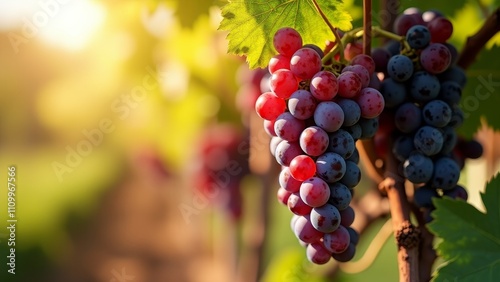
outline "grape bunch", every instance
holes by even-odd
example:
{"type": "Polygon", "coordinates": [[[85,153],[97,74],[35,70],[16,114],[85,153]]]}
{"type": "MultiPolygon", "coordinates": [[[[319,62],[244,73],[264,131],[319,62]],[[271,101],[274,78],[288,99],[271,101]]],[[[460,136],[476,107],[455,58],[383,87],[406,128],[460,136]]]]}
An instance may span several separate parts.
{"type": "Polygon", "coordinates": [[[260,95],[255,104],[256,113],[263,119],[264,130],[271,136],[270,151],[282,168],[279,178],[278,200],[289,208],[294,215],[291,221],[291,227],[299,241],[306,249],[307,258],[315,264],[326,264],[332,257],[338,261],[349,261],[354,255],[359,235],[350,226],[354,220],[354,211],[350,206],[354,188],[360,181],[361,173],[358,166],[359,156],[355,146],[356,140],[375,136],[379,124],[378,117],[384,109],[384,100],[382,94],[376,89],[372,87],[375,64],[371,57],[361,54],[353,57],[349,65],[342,65],[337,71],[322,64],[323,52],[318,46],[303,43],[300,34],[294,29],[286,27],[278,30],[274,36],[273,43],[278,54],[269,61],[268,70],[271,75],[269,79],[269,90],[260,95]]]}
{"type": "Polygon", "coordinates": [[[388,132],[395,132],[392,151],[401,164],[402,176],[420,187],[415,191],[414,200],[416,205],[426,210],[427,214],[433,209],[431,198],[445,195],[455,198],[467,199],[467,191],[458,184],[461,169],[459,152],[456,148],[458,138],[456,130],[463,123],[464,115],[459,105],[466,78],[462,69],[455,65],[457,51],[454,46],[446,42],[452,36],[453,24],[442,15],[435,11],[429,11],[422,13],[415,9],[410,9],[396,19],[393,32],[406,38],[400,42],[391,43],[385,48],[374,49],[372,53],[377,70],[384,72],[386,78],[382,81],[380,90],[386,102],[384,116],[393,121],[388,130],[378,132],[374,140],[385,140],[388,132]]]}

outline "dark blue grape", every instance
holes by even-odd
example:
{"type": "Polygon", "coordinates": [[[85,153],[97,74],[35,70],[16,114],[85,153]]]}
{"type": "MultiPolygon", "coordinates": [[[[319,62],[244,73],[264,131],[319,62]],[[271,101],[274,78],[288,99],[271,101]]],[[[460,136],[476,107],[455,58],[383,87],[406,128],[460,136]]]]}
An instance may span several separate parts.
{"type": "Polygon", "coordinates": [[[348,247],[344,252],[340,253],[333,253],[331,257],[340,262],[347,262],[351,260],[355,256],[356,248],[354,244],[350,243],[348,247]]]}
{"type": "Polygon", "coordinates": [[[348,233],[349,231],[350,238],[350,242],[355,245],[357,245],[359,241],[359,233],[351,227],[347,227],[348,233]]]}
{"type": "Polygon", "coordinates": [[[449,123],[447,125],[455,129],[459,128],[463,123],[464,121],[464,113],[459,106],[455,106],[453,107],[452,108],[452,115],[449,123]]]}
{"type": "Polygon", "coordinates": [[[392,56],[400,54],[401,44],[399,41],[394,40],[390,40],[384,47],[390,54],[392,56]]]}
{"type": "Polygon", "coordinates": [[[465,201],[467,201],[468,197],[468,194],[465,188],[459,185],[456,185],[455,187],[449,190],[447,190],[443,191],[443,196],[447,196],[452,198],[455,199],[461,199],[465,201]]]}
{"type": "Polygon", "coordinates": [[[452,66],[442,73],[438,75],[439,80],[444,81],[454,81],[459,84],[462,88],[466,85],[467,79],[466,75],[463,69],[455,65],[453,66],[452,66]]]}
{"type": "Polygon", "coordinates": [[[443,133],[444,140],[442,149],[441,150],[441,154],[448,154],[452,152],[454,148],[457,143],[458,138],[454,128],[453,128],[449,126],[446,126],[441,129],[443,133]]]}
{"type": "Polygon", "coordinates": [[[402,55],[394,55],[389,61],[387,65],[387,71],[389,76],[394,80],[399,82],[403,82],[407,80],[412,76],[413,72],[413,63],[409,57],[402,55]]]}
{"type": "Polygon", "coordinates": [[[422,112],[418,106],[412,103],[404,103],[399,107],[395,113],[394,119],[396,128],[398,128],[401,132],[406,133],[412,133],[420,127],[422,123],[422,112]]]}
{"type": "Polygon", "coordinates": [[[348,99],[340,99],[336,102],[342,109],[344,113],[344,119],[343,126],[351,126],[357,123],[359,120],[361,116],[361,110],[359,106],[354,100],[348,99]]]}
{"type": "Polygon", "coordinates": [[[420,183],[424,183],[430,180],[433,174],[433,168],[434,168],[432,159],[426,156],[419,152],[415,151],[416,152],[411,153],[407,160],[403,163],[404,169],[403,171],[406,178],[413,183],[417,184],[420,183]]]}
{"type": "Polygon", "coordinates": [[[452,110],[446,102],[439,100],[432,100],[425,105],[422,111],[423,119],[427,124],[436,127],[440,128],[446,126],[450,122],[452,115],[452,110]]]}
{"type": "Polygon", "coordinates": [[[415,148],[427,156],[431,156],[436,154],[441,151],[443,145],[444,139],[442,132],[438,129],[434,127],[430,126],[422,126],[416,133],[414,137],[414,142],[415,148]]]}
{"type": "Polygon", "coordinates": [[[439,188],[445,190],[449,190],[456,186],[460,175],[460,169],[457,163],[452,159],[448,157],[441,157],[435,161],[434,166],[434,174],[432,178],[430,183],[433,188],[439,188]]]}
{"type": "Polygon", "coordinates": [[[341,211],[340,212],[340,216],[341,220],[340,224],[347,228],[348,227],[354,222],[355,217],[355,213],[353,208],[349,206],[345,209],[341,211]]]}
{"type": "Polygon", "coordinates": [[[406,35],[406,39],[411,48],[416,49],[422,49],[424,48],[430,43],[431,37],[429,30],[425,26],[421,25],[414,25],[407,31],[406,35]]]}
{"type": "Polygon", "coordinates": [[[434,206],[432,202],[432,198],[435,197],[439,197],[438,193],[437,193],[436,189],[430,187],[426,185],[420,187],[415,190],[414,197],[414,201],[416,206],[420,208],[434,208],[434,206]]]}
{"type": "Polygon", "coordinates": [[[346,169],[346,164],[344,159],[339,154],[331,152],[327,152],[317,158],[316,163],[316,171],[317,175],[328,183],[332,183],[339,180],[344,176],[346,169]]]}
{"type": "Polygon", "coordinates": [[[345,159],[349,158],[353,154],[355,147],[355,142],[350,133],[344,130],[340,129],[339,130],[329,135],[329,143],[328,150],[338,154],[345,159]]]}
{"type": "Polygon", "coordinates": [[[347,161],[351,161],[357,164],[358,164],[360,159],[359,152],[357,149],[355,149],[351,157],[345,160],[347,161]]]}
{"type": "Polygon", "coordinates": [[[414,140],[413,136],[409,135],[400,135],[402,136],[397,137],[393,145],[392,150],[392,151],[395,156],[399,161],[404,162],[409,156],[411,152],[415,150],[414,141],[414,140]]]}
{"type": "Polygon", "coordinates": [[[375,71],[378,72],[384,72],[384,74],[387,70],[387,64],[389,60],[392,55],[391,54],[387,49],[378,47],[379,48],[373,48],[371,52],[371,57],[373,58],[375,65],[375,71]]]}
{"type": "Polygon", "coordinates": [[[352,136],[354,140],[357,140],[361,138],[362,134],[362,128],[360,124],[358,123],[351,126],[342,128],[346,131],[352,136]]]}
{"type": "Polygon", "coordinates": [[[343,184],[339,182],[334,182],[336,183],[329,184],[330,190],[330,198],[328,202],[333,205],[340,211],[341,211],[345,209],[350,206],[349,205],[352,199],[352,196],[350,191],[348,187],[343,184]]]}
{"type": "Polygon", "coordinates": [[[451,60],[450,65],[454,65],[456,62],[458,58],[458,51],[455,46],[449,43],[445,42],[446,43],[442,43],[449,49],[451,56],[451,60]]]}
{"type": "Polygon", "coordinates": [[[345,185],[349,188],[353,188],[359,184],[361,177],[361,172],[359,168],[355,162],[348,160],[346,160],[346,171],[343,177],[341,178],[339,182],[345,185]]]}
{"type": "Polygon", "coordinates": [[[461,87],[457,82],[453,81],[445,81],[441,83],[440,92],[438,97],[442,100],[449,104],[451,106],[458,105],[460,101],[462,93],[462,89],[461,87]]]}
{"type": "Polygon", "coordinates": [[[362,130],[362,134],[360,139],[368,139],[373,137],[377,131],[379,126],[379,122],[378,118],[371,119],[367,119],[361,118],[358,124],[360,125],[362,130]]]}
{"type": "Polygon", "coordinates": [[[406,98],[406,88],[404,84],[397,82],[390,78],[387,78],[382,82],[380,91],[384,98],[386,108],[393,108],[397,106],[403,102],[406,98]]]}
{"type": "Polygon", "coordinates": [[[434,99],[438,96],[440,89],[440,83],[437,77],[425,71],[417,71],[413,76],[410,82],[410,95],[418,102],[424,102],[429,101],[434,99]]]}

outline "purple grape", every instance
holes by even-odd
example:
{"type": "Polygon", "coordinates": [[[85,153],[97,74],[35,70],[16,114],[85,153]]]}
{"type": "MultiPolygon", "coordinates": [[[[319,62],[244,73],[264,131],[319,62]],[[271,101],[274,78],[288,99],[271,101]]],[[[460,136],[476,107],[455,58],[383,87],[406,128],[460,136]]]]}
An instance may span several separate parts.
{"type": "Polygon", "coordinates": [[[389,61],[387,65],[387,71],[389,76],[394,80],[399,82],[403,82],[407,80],[412,76],[413,72],[413,63],[409,57],[402,55],[394,55],[389,61]]]}
{"type": "Polygon", "coordinates": [[[418,106],[412,103],[404,103],[399,107],[395,113],[394,117],[395,125],[401,132],[406,133],[412,133],[420,127],[422,123],[422,112],[418,106]]]}
{"type": "Polygon", "coordinates": [[[350,191],[348,187],[343,184],[339,182],[336,182],[329,185],[330,189],[330,198],[328,202],[333,205],[340,211],[341,211],[349,207],[349,205],[352,199],[352,196],[350,191]]]}
{"type": "Polygon", "coordinates": [[[346,130],[339,129],[339,130],[329,135],[329,143],[328,147],[329,151],[333,152],[338,154],[345,159],[349,158],[352,154],[355,148],[355,144],[354,140],[351,135],[346,130]]]}
{"type": "Polygon", "coordinates": [[[416,132],[414,138],[414,142],[415,148],[424,154],[428,156],[436,155],[441,151],[443,144],[444,140],[443,133],[438,129],[434,127],[430,126],[423,126],[416,132]]]}
{"type": "Polygon", "coordinates": [[[339,210],[334,206],[330,204],[325,204],[325,205],[318,207],[312,209],[310,215],[311,223],[315,229],[324,233],[332,232],[336,230],[340,224],[341,218],[339,210]]]}
{"type": "Polygon", "coordinates": [[[317,175],[327,182],[329,183],[333,183],[340,180],[344,176],[346,169],[346,164],[344,159],[339,154],[331,152],[327,152],[317,158],[316,163],[316,171],[317,175]]]}

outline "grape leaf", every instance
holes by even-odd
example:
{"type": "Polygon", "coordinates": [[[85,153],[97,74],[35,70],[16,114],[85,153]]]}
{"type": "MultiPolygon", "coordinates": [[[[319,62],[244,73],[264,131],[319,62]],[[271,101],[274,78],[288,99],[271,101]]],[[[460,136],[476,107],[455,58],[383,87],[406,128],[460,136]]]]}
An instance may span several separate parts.
{"type": "Polygon", "coordinates": [[[437,248],[438,252],[447,262],[437,270],[435,281],[497,281],[500,275],[500,178],[498,174],[491,182],[487,184],[485,192],[480,195],[487,212],[483,213],[464,201],[454,200],[449,198],[437,199],[433,201],[436,209],[432,214],[434,219],[428,226],[433,233],[443,239],[437,248]]]}
{"type": "Polygon", "coordinates": [[[498,105],[500,105],[500,71],[497,64],[491,62],[500,56],[500,46],[494,46],[490,49],[486,49],[481,52],[476,62],[467,69],[467,85],[463,91],[460,105],[465,115],[464,123],[458,131],[464,136],[470,138],[477,130],[481,125],[481,119],[484,118],[489,126],[496,130],[500,130],[500,119],[498,116],[498,105]]]}
{"type": "MultiPolygon", "coordinates": [[[[270,58],[277,53],[274,49],[272,41],[274,33],[281,27],[293,27],[301,34],[304,44],[311,43],[323,47],[327,39],[333,40],[333,35],[314,6],[313,0],[234,0],[225,5],[222,9],[223,19],[218,29],[229,31],[227,38],[229,42],[228,51],[237,55],[246,55],[250,68],[266,67],[270,58]]],[[[352,29],[350,14],[346,11],[342,0],[315,0],[332,25],[344,31],[352,29]]]]}

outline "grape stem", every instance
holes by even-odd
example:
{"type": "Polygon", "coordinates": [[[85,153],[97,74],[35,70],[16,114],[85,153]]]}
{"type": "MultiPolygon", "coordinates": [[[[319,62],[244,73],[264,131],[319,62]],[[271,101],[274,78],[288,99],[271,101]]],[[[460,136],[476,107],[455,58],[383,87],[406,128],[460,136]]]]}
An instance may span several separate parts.
{"type": "Polygon", "coordinates": [[[489,16],[479,30],[473,35],[467,38],[466,43],[461,51],[456,64],[466,70],[474,61],[479,53],[490,39],[496,34],[500,31],[500,7],[497,7],[493,13],[489,16]]]}
{"type": "Polygon", "coordinates": [[[363,37],[363,54],[368,55],[372,54],[371,53],[371,45],[372,29],[372,25],[371,8],[372,4],[371,0],[363,0],[363,32],[364,30],[363,37]]]}
{"type": "Polygon", "coordinates": [[[338,32],[338,29],[333,26],[328,19],[320,7],[316,0],[312,0],[313,3],[316,9],[320,15],[332,32],[334,34],[335,38],[336,46],[338,46],[339,50],[340,61],[342,62],[345,60],[344,55],[344,46],[342,45],[340,36],[338,32]]]}

